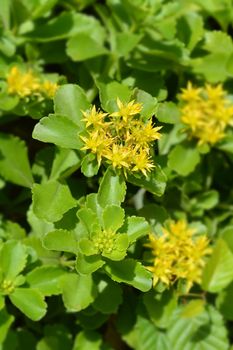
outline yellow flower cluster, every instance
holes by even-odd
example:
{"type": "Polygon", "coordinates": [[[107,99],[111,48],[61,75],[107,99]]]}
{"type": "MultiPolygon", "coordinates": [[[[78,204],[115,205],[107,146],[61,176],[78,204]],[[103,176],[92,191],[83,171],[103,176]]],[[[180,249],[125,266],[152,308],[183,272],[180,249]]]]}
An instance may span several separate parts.
{"type": "Polygon", "coordinates": [[[180,94],[180,98],[183,102],[183,106],[181,108],[181,119],[183,123],[187,125],[191,136],[196,138],[199,140],[199,144],[204,144],[208,143],[212,145],[216,143],[225,136],[225,130],[228,125],[233,125],[233,105],[226,96],[226,91],[224,91],[221,84],[214,86],[207,84],[201,88],[196,88],[192,86],[191,82],[189,82],[186,89],[182,89],[182,93],[180,94]]]}
{"type": "Polygon", "coordinates": [[[153,284],[156,285],[159,280],[168,286],[179,279],[183,279],[186,280],[188,292],[194,283],[200,283],[201,281],[202,270],[204,266],[205,262],[203,258],[207,255],[211,253],[212,250],[209,246],[209,242],[205,234],[196,238],[193,237],[195,230],[188,227],[187,222],[183,220],[179,220],[176,222],[171,221],[168,229],[163,229],[163,236],[157,237],[151,233],[149,236],[149,242],[145,245],[151,249],[153,257],[153,266],[148,266],[147,269],[153,273],[153,284]]]}
{"type": "Polygon", "coordinates": [[[142,105],[134,101],[124,104],[117,98],[118,111],[111,114],[105,113],[101,111],[97,111],[95,105],[89,112],[83,112],[84,118],[86,125],[86,134],[80,137],[84,143],[83,150],[87,150],[95,154],[99,164],[103,160],[110,164],[115,168],[122,168],[125,174],[127,171],[134,172],[140,172],[146,176],[151,169],[155,167],[150,156],[150,147],[152,142],[160,138],[159,131],[161,127],[154,127],[151,118],[146,124],[141,118],[140,113],[142,109],[142,105]]]}
{"type": "Polygon", "coordinates": [[[54,95],[59,85],[48,80],[42,80],[37,77],[30,69],[25,73],[20,71],[17,66],[13,66],[9,72],[7,76],[8,92],[10,94],[17,95],[21,98],[36,96],[39,98],[53,98],[54,95]]]}

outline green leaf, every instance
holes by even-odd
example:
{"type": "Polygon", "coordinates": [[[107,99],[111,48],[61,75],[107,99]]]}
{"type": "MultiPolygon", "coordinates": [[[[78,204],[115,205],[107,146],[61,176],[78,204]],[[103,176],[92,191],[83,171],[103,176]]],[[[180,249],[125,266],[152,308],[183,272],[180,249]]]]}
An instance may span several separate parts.
{"type": "Polygon", "coordinates": [[[221,315],[211,306],[209,306],[206,312],[204,312],[195,317],[189,319],[180,317],[182,312],[183,312],[183,308],[178,309],[176,314],[171,319],[171,325],[168,331],[168,338],[170,342],[170,349],[175,350],[197,350],[201,349],[206,350],[228,350],[229,348],[226,329],[223,322],[221,315]],[[181,336],[177,336],[178,333],[181,336]]]}
{"type": "Polygon", "coordinates": [[[64,304],[68,311],[73,312],[77,312],[84,309],[92,303],[95,297],[95,291],[94,286],[91,275],[84,275],[80,276],[76,274],[72,273],[67,273],[61,280],[62,296],[64,304]]]}
{"type": "Polygon", "coordinates": [[[143,295],[143,301],[145,305],[150,318],[155,325],[160,328],[167,328],[170,323],[171,316],[177,305],[177,298],[173,292],[174,291],[170,290],[165,291],[161,294],[157,293],[154,289],[143,295]]]}
{"type": "Polygon", "coordinates": [[[231,251],[233,254],[233,225],[228,225],[230,226],[226,226],[221,232],[221,233],[220,237],[226,242],[228,247],[231,251]]]}
{"type": "Polygon", "coordinates": [[[102,346],[101,347],[102,342],[100,334],[97,333],[97,332],[89,330],[85,330],[80,332],[79,333],[76,337],[74,343],[73,350],[101,350],[102,346]]]}
{"type": "Polygon", "coordinates": [[[84,129],[85,123],[82,121],[83,117],[82,111],[85,111],[91,107],[90,103],[88,101],[85,93],[81,87],[77,85],[71,84],[65,84],[60,87],[57,92],[54,98],[54,110],[56,114],[64,116],[70,120],[79,127],[77,131],[84,129]]]}
{"type": "Polygon", "coordinates": [[[0,343],[1,345],[4,341],[7,335],[9,329],[14,320],[14,316],[8,314],[6,310],[5,309],[1,309],[3,310],[0,310],[0,343]]]}
{"type": "MultiPolygon", "coordinates": [[[[217,143],[216,147],[222,150],[223,151],[231,153],[233,153],[233,135],[226,135],[222,140],[217,143]]],[[[233,58],[233,53],[232,56],[233,58]]]]}
{"type": "Polygon", "coordinates": [[[165,209],[165,208],[160,205],[154,204],[147,204],[141,208],[138,212],[138,214],[145,217],[145,218],[154,229],[155,230],[156,230],[162,226],[163,226],[166,219],[168,219],[168,215],[165,209]]]}
{"type": "Polygon", "coordinates": [[[64,12],[56,16],[49,21],[43,25],[37,25],[33,31],[27,34],[27,38],[34,41],[45,42],[49,42],[63,39],[71,37],[83,32],[88,33],[92,33],[92,36],[97,39],[104,35],[104,31],[99,22],[94,17],[80,13],[70,11],[68,12],[64,12]]]}
{"type": "Polygon", "coordinates": [[[51,171],[51,167],[53,162],[54,157],[55,159],[56,150],[58,150],[58,148],[53,146],[54,145],[49,145],[51,146],[44,147],[36,154],[34,163],[32,168],[33,174],[36,178],[36,182],[45,182],[49,179],[49,175],[51,171]]]}
{"type": "Polygon", "coordinates": [[[99,221],[102,220],[102,208],[99,204],[98,202],[97,193],[92,193],[86,196],[86,206],[87,208],[92,210],[96,215],[98,217],[99,221]]]}
{"type": "Polygon", "coordinates": [[[9,0],[2,0],[0,6],[0,14],[1,20],[3,23],[5,28],[8,30],[10,29],[10,13],[11,1],[9,0]]]}
{"type": "Polygon", "coordinates": [[[45,326],[44,331],[44,337],[38,342],[36,346],[36,350],[71,350],[72,346],[72,336],[69,330],[62,324],[52,324],[54,325],[49,325],[45,326]]]}
{"type": "Polygon", "coordinates": [[[37,18],[42,17],[48,13],[54,7],[58,1],[59,0],[48,0],[46,1],[42,0],[38,0],[40,1],[35,1],[33,5],[33,10],[32,14],[33,18],[37,18]]]}
{"type": "Polygon", "coordinates": [[[223,239],[219,239],[210,258],[209,259],[203,271],[202,284],[203,289],[213,293],[219,292],[228,285],[233,279],[233,271],[232,267],[233,265],[233,254],[223,239]]]}
{"type": "Polygon", "coordinates": [[[189,50],[192,51],[193,49],[202,38],[204,34],[204,24],[203,17],[202,17],[197,13],[193,11],[193,12],[190,11],[180,18],[179,19],[177,25],[177,31],[178,38],[184,42],[189,50]]]}
{"type": "Polygon", "coordinates": [[[60,149],[56,149],[56,151],[52,166],[51,172],[49,178],[51,180],[56,180],[62,177],[66,177],[75,170],[79,168],[81,164],[81,158],[78,152],[69,149],[65,149],[59,148],[60,149]]]}
{"type": "Polygon", "coordinates": [[[42,118],[38,124],[35,127],[32,134],[33,138],[38,140],[44,142],[52,143],[56,145],[64,148],[79,149],[81,148],[83,144],[81,140],[78,135],[79,130],[77,126],[73,121],[68,119],[66,116],[58,115],[51,115],[48,117],[42,118]]]}
{"type": "Polygon", "coordinates": [[[219,200],[219,194],[218,192],[214,190],[210,190],[210,191],[205,192],[198,195],[194,198],[196,203],[196,205],[197,207],[205,210],[209,210],[213,208],[218,204],[219,200]]]}
{"type": "Polygon", "coordinates": [[[12,303],[23,313],[29,318],[33,320],[33,321],[37,321],[41,319],[46,313],[46,308],[47,306],[42,295],[40,292],[34,289],[26,288],[16,288],[13,293],[9,295],[9,297],[12,303]]]}
{"type": "Polygon", "coordinates": [[[61,289],[59,283],[60,278],[65,274],[64,270],[58,267],[54,266],[41,266],[34,269],[26,276],[26,280],[31,288],[39,290],[40,291],[42,295],[46,296],[57,295],[61,293],[61,289]]]}
{"type": "Polygon", "coordinates": [[[78,250],[78,243],[74,232],[62,229],[57,229],[57,230],[46,233],[43,238],[43,245],[46,249],[58,251],[62,252],[62,251],[66,252],[70,252],[76,254],[78,250]]]}
{"type": "Polygon", "coordinates": [[[79,320],[80,326],[86,330],[95,330],[99,328],[108,320],[109,316],[109,315],[98,312],[90,306],[89,308],[80,312],[79,316],[79,320]]]}
{"type": "Polygon", "coordinates": [[[4,230],[5,230],[7,234],[7,238],[10,239],[20,240],[25,238],[26,237],[26,233],[25,229],[21,227],[18,223],[7,220],[4,224],[4,230]]]}
{"type": "Polygon", "coordinates": [[[106,171],[101,181],[97,197],[98,203],[104,208],[108,205],[115,205],[120,206],[121,202],[123,202],[125,197],[126,191],[126,185],[122,175],[119,175],[115,172],[109,167],[106,171]]]}
{"type": "Polygon", "coordinates": [[[127,180],[128,181],[133,184],[140,187],[144,188],[148,191],[155,195],[159,196],[163,195],[165,190],[167,177],[160,167],[159,165],[156,165],[155,169],[150,172],[147,177],[146,176],[137,174],[138,175],[128,175],[127,180]]]}
{"type": "Polygon", "coordinates": [[[45,248],[42,246],[42,242],[40,238],[35,236],[35,234],[32,234],[24,240],[25,245],[29,246],[30,247],[29,249],[33,251],[41,262],[45,264],[52,265],[58,265],[60,262],[60,252],[50,251],[45,248]]]}
{"type": "Polygon", "coordinates": [[[178,123],[173,126],[164,126],[162,130],[162,136],[158,141],[159,152],[160,156],[165,155],[167,155],[172,147],[173,146],[179,143],[180,143],[186,139],[186,135],[183,131],[184,128],[182,124],[178,123]],[[167,133],[166,131],[167,128],[167,133]]]}
{"type": "Polygon", "coordinates": [[[105,261],[103,261],[100,255],[92,255],[90,256],[82,255],[80,252],[77,257],[76,264],[76,269],[78,273],[83,274],[90,274],[96,271],[100,268],[105,264],[105,261]]]}
{"type": "MultiPolygon", "coordinates": [[[[10,96],[4,92],[0,93],[0,109],[4,111],[10,111],[12,110],[18,105],[19,101],[19,97],[17,96],[10,96]]],[[[0,43],[0,47],[1,49],[1,45],[0,43]]]]}
{"type": "Polygon", "coordinates": [[[221,31],[206,31],[205,35],[204,50],[208,51],[207,55],[199,57],[192,59],[191,63],[193,70],[196,74],[202,74],[208,81],[212,83],[216,83],[220,81],[224,81],[228,76],[229,74],[227,66],[231,55],[233,51],[233,45],[231,37],[227,34],[221,31]],[[221,42],[221,45],[218,44],[221,42]],[[221,62],[221,64],[218,63],[221,62]]]}
{"type": "Polygon", "coordinates": [[[223,53],[228,52],[233,50],[233,46],[232,39],[228,34],[221,31],[216,31],[210,31],[206,32],[205,37],[205,43],[204,45],[205,49],[209,51],[210,52],[221,52],[223,53]],[[221,42],[221,45],[218,45],[219,42],[221,42]]]}
{"type": "Polygon", "coordinates": [[[175,146],[168,156],[168,165],[172,170],[176,171],[179,175],[186,176],[193,172],[195,168],[200,161],[200,156],[197,148],[192,147],[194,146],[189,146],[185,144],[180,144],[175,146]]]}
{"type": "Polygon", "coordinates": [[[66,51],[68,56],[70,56],[73,61],[84,61],[84,60],[103,55],[108,54],[108,50],[100,43],[91,37],[90,38],[90,34],[86,33],[80,33],[68,40],[67,44],[67,48],[66,51]]]}
{"type": "MultiPolygon", "coordinates": [[[[232,75],[233,75],[233,53],[232,53],[229,58],[226,64],[227,71],[232,75]]],[[[230,149],[231,149],[232,152],[232,145],[230,149]]]]}
{"type": "Polygon", "coordinates": [[[103,280],[105,279],[101,279],[98,284],[97,288],[98,290],[98,294],[96,298],[93,303],[93,307],[97,310],[105,314],[117,313],[118,305],[122,303],[122,290],[119,284],[118,284],[114,282],[109,279],[103,280]]]}
{"type": "Polygon", "coordinates": [[[77,215],[78,217],[84,225],[88,232],[91,233],[92,233],[93,229],[93,225],[94,225],[98,224],[97,217],[95,213],[91,209],[87,208],[82,208],[78,210],[77,215]]]}
{"type": "Polygon", "coordinates": [[[109,261],[108,264],[104,268],[107,273],[114,281],[118,282],[122,282],[131,285],[136,288],[144,292],[148,291],[151,288],[152,284],[151,276],[150,272],[145,269],[140,263],[132,259],[124,259],[126,260],[115,262],[109,261]]]}
{"type": "Polygon", "coordinates": [[[223,28],[225,31],[228,27],[229,22],[231,19],[232,9],[231,5],[231,1],[227,0],[224,0],[220,2],[217,0],[207,0],[204,2],[200,0],[195,0],[195,3],[199,5],[207,14],[215,19],[223,28]]]}
{"type": "Polygon", "coordinates": [[[129,243],[133,243],[138,239],[150,233],[151,229],[149,224],[148,223],[144,218],[135,216],[131,216],[126,218],[125,223],[121,228],[121,232],[127,233],[128,239],[129,239],[129,243]]]}
{"type": "MultiPolygon", "coordinates": [[[[129,328],[129,326],[122,335],[123,340],[129,345],[131,349],[146,350],[153,350],[151,349],[160,350],[171,350],[170,344],[165,333],[160,331],[154,324],[143,315],[138,314],[137,317],[136,322],[133,327],[129,328]]],[[[185,350],[181,348],[180,350],[185,350]]]]}
{"type": "Polygon", "coordinates": [[[109,230],[113,232],[115,232],[123,225],[124,219],[125,214],[123,209],[118,206],[114,205],[108,205],[103,211],[103,226],[105,230],[109,230]]]}
{"type": "Polygon", "coordinates": [[[0,296],[0,310],[2,310],[4,308],[5,304],[5,298],[1,293],[0,296]]]}
{"type": "Polygon", "coordinates": [[[85,238],[84,238],[79,241],[79,249],[81,253],[87,256],[88,256],[96,255],[98,252],[98,250],[95,246],[94,248],[93,242],[92,240],[85,238]]]}
{"type": "Polygon", "coordinates": [[[137,103],[138,102],[142,104],[142,110],[140,113],[141,116],[146,120],[152,117],[156,113],[158,105],[157,99],[146,92],[142,90],[138,90],[136,96],[137,103]]]}
{"type": "Polygon", "coordinates": [[[15,281],[14,280],[18,274],[19,276],[20,272],[22,272],[26,265],[27,260],[27,256],[26,247],[23,245],[18,241],[16,241],[10,240],[5,243],[2,248],[0,252],[0,271],[1,269],[5,280],[15,281]]]}
{"type": "Polygon", "coordinates": [[[219,310],[226,320],[233,320],[233,306],[232,302],[233,288],[233,283],[231,283],[228,287],[218,294],[217,298],[216,299],[216,305],[219,310]]]}
{"type": "Polygon", "coordinates": [[[195,317],[201,314],[201,313],[205,311],[204,305],[205,307],[205,301],[201,299],[197,300],[192,300],[186,305],[185,305],[183,310],[181,314],[181,318],[182,317],[187,319],[195,317]]]}
{"type": "Polygon", "coordinates": [[[91,177],[97,174],[99,169],[99,165],[97,161],[96,156],[92,153],[88,153],[83,159],[82,161],[81,170],[83,174],[87,177],[91,177]]]}
{"type": "Polygon", "coordinates": [[[99,90],[100,99],[102,108],[106,111],[110,113],[114,112],[117,108],[117,104],[116,103],[118,97],[122,102],[126,103],[129,102],[130,98],[131,98],[132,92],[128,86],[123,84],[116,81],[106,82],[98,81],[97,79],[96,84],[99,90]]]}
{"type": "MultiPolygon", "coordinates": [[[[53,230],[54,226],[52,223],[49,223],[38,218],[34,213],[32,209],[32,205],[30,205],[30,207],[27,213],[27,220],[30,226],[32,232],[35,234],[36,235],[32,236],[30,236],[30,240],[32,237],[35,238],[35,236],[40,237],[47,232],[53,230]]],[[[29,238],[27,235],[27,239],[29,238]]]]}
{"type": "Polygon", "coordinates": [[[33,179],[28,158],[27,153],[27,149],[24,141],[21,140],[17,137],[5,134],[0,134],[0,175],[4,177],[7,180],[15,184],[26,187],[31,187],[33,183],[33,179]]]}
{"type": "Polygon", "coordinates": [[[160,104],[159,105],[157,113],[157,117],[160,122],[172,124],[177,124],[180,120],[180,112],[176,104],[172,102],[168,101],[170,102],[164,102],[160,104]]]}
{"type": "Polygon", "coordinates": [[[119,56],[120,57],[124,57],[134,49],[137,45],[141,39],[143,37],[139,34],[135,34],[130,32],[119,32],[121,33],[116,32],[116,43],[115,54],[119,56]]]}
{"type": "Polygon", "coordinates": [[[61,219],[64,213],[65,213],[70,209],[76,206],[77,202],[72,196],[68,186],[64,183],[59,182],[54,180],[51,180],[46,183],[42,184],[35,184],[32,189],[33,206],[33,210],[36,215],[40,218],[45,220],[49,222],[55,222],[61,219]]]}
{"type": "MultiPolygon", "coordinates": [[[[3,343],[1,347],[1,350],[15,350],[18,348],[16,347],[22,345],[20,344],[19,343],[19,333],[14,331],[10,329],[8,332],[4,342],[3,343]]],[[[30,341],[26,344],[31,346],[31,342],[30,341]]],[[[32,347],[33,349],[34,344],[33,342],[32,347]]],[[[20,333],[23,332],[22,330],[20,333]]],[[[24,332],[26,332],[25,330],[24,332]]],[[[28,338],[27,339],[28,341],[28,338]]]]}

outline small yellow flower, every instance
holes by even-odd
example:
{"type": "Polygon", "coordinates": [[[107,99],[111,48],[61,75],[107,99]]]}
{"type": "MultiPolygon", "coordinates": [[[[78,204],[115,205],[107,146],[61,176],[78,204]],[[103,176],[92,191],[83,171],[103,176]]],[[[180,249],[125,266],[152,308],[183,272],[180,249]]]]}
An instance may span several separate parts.
{"type": "Polygon", "coordinates": [[[91,110],[87,112],[82,112],[84,117],[82,120],[86,122],[86,127],[88,128],[89,126],[98,127],[103,127],[104,125],[104,118],[106,117],[107,113],[99,112],[96,111],[96,107],[94,105],[91,110]]]}
{"type": "Polygon", "coordinates": [[[118,98],[117,103],[120,111],[111,114],[105,113],[101,111],[97,111],[94,105],[89,111],[83,112],[83,120],[86,125],[87,135],[81,135],[80,137],[84,143],[83,151],[84,149],[96,154],[99,165],[103,161],[111,164],[115,168],[121,168],[126,177],[128,172],[140,172],[146,177],[154,166],[150,156],[151,143],[160,138],[159,131],[162,127],[154,127],[150,119],[146,124],[140,115],[142,105],[133,101],[127,104],[123,104],[118,98]]]}
{"type": "Polygon", "coordinates": [[[45,93],[49,98],[53,98],[58,88],[58,85],[57,84],[52,82],[48,80],[47,80],[43,82],[40,87],[41,91],[45,93]]]}
{"type": "Polygon", "coordinates": [[[199,101],[201,97],[200,98],[200,94],[202,90],[201,88],[194,88],[191,82],[189,81],[186,88],[181,89],[182,93],[180,95],[180,99],[182,99],[184,101],[199,101]]]}
{"type": "Polygon", "coordinates": [[[187,88],[182,90],[182,94],[180,94],[180,98],[183,102],[181,109],[181,120],[187,127],[187,129],[192,137],[197,138],[199,144],[204,144],[208,143],[213,145],[225,137],[225,131],[228,125],[233,125],[233,106],[226,96],[226,91],[224,91],[221,84],[214,86],[207,84],[202,88],[194,88],[189,81],[187,88]]]}
{"type": "Polygon", "coordinates": [[[170,261],[163,259],[165,260],[156,259],[153,266],[148,266],[147,268],[153,275],[153,286],[155,286],[159,281],[160,280],[165,284],[169,286],[170,285],[170,281],[172,278],[172,267],[170,261]]]}
{"type": "Polygon", "coordinates": [[[8,93],[10,94],[14,94],[18,95],[23,98],[29,96],[33,94],[38,93],[40,86],[39,79],[33,75],[33,74],[30,70],[26,73],[21,73],[17,66],[13,66],[15,67],[12,67],[8,75],[7,74],[8,93]]]}
{"type": "Polygon", "coordinates": [[[194,238],[195,230],[188,227],[187,222],[183,220],[179,220],[175,222],[170,222],[168,228],[163,228],[163,236],[157,237],[151,233],[149,236],[149,242],[145,246],[151,249],[152,257],[153,255],[152,265],[148,266],[147,269],[152,272],[154,286],[159,280],[169,286],[179,279],[183,279],[186,280],[188,292],[194,283],[200,283],[203,268],[205,264],[204,256],[211,254],[212,250],[209,246],[209,241],[205,235],[194,238]]]}
{"type": "Polygon", "coordinates": [[[108,150],[108,148],[112,141],[110,138],[107,139],[105,134],[98,130],[96,130],[89,133],[88,136],[80,136],[85,145],[80,149],[83,150],[89,150],[93,153],[97,155],[97,160],[100,165],[102,158],[108,150]]]}
{"type": "Polygon", "coordinates": [[[153,127],[151,119],[148,123],[143,125],[139,122],[138,122],[132,130],[131,134],[128,135],[128,141],[132,141],[137,144],[138,148],[139,148],[148,144],[149,143],[154,141],[160,139],[161,135],[158,131],[163,127],[153,127]]]}
{"type": "Polygon", "coordinates": [[[111,163],[114,168],[119,168],[123,167],[125,168],[129,168],[130,164],[129,163],[128,156],[129,158],[129,151],[128,149],[121,145],[113,144],[112,148],[107,151],[105,157],[111,161],[111,163]]]}
{"type": "Polygon", "coordinates": [[[209,84],[206,84],[205,87],[206,92],[209,100],[216,101],[220,100],[220,101],[226,96],[226,92],[223,89],[221,84],[217,85],[218,86],[213,86],[209,84]]]}
{"type": "Polygon", "coordinates": [[[192,229],[187,226],[187,222],[184,220],[178,220],[177,222],[171,221],[169,225],[169,229],[163,229],[163,232],[165,236],[170,236],[168,237],[178,239],[182,240],[182,239],[186,240],[187,238],[191,238],[195,232],[195,229],[192,229]]]}
{"type": "Polygon", "coordinates": [[[32,97],[36,97],[39,99],[46,97],[49,98],[53,98],[58,87],[58,85],[48,80],[42,81],[30,70],[26,72],[21,72],[17,66],[13,66],[7,75],[8,93],[13,95],[17,95],[21,98],[32,97]]]}
{"type": "Polygon", "coordinates": [[[111,116],[119,117],[123,117],[123,120],[127,121],[129,117],[140,113],[142,109],[142,105],[139,103],[135,103],[135,101],[133,100],[128,103],[122,103],[118,97],[117,100],[117,105],[119,110],[118,111],[111,114],[111,116]]]}
{"type": "Polygon", "coordinates": [[[141,150],[134,156],[133,160],[134,168],[133,166],[132,171],[138,171],[142,172],[146,177],[148,172],[149,172],[155,167],[151,160],[146,151],[142,150],[141,150]]]}

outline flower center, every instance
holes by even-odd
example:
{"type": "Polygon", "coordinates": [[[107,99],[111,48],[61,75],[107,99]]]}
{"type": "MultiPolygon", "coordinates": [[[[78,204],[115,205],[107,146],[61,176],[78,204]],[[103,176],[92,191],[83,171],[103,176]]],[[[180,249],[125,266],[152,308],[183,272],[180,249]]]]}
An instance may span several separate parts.
{"type": "Polygon", "coordinates": [[[13,281],[9,280],[7,280],[5,279],[0,286],[0,290],[1,290],[3,294],[8,295],[6,294],[10,294],[14,291],[15,287],[13,281]]]}
{"type": "Polygon", "coordinates": [[[94,242],[94,245],[97,250],[101,253],[111,253],[113,249],[114,245],[115,237],[115,233],[111,231],[101,231],[96,238],[94,242]]]}

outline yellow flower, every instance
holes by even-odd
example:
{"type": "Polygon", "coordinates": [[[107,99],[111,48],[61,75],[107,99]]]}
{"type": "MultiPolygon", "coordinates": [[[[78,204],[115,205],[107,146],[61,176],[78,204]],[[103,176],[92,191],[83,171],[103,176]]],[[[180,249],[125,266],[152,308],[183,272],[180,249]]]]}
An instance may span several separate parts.
{"type": "Polygon", "coordinates": [[[48,80],[47,80],[43,82],[40,87],[41,91],[45,93],[49,98],[53,98],[58,88],[58,85],[57,84],[52,82],[48,80]]]}
{"type": "Polygon", "coordinates": [[[45,98],[43,97],[53,98],[58,87],[58,85],[48,80],[42,81],[30,70],[25,73],[20,71],[17,66],[13,66],[7,76],[8,92],[10,94],[18,95],[21,98],[30,97],[45,98]]]}
{"type": "Polygon", "coordinates": [[[96,130],[89,133],[88,136],[80,136],[85,145],[80,149],[83,150],[89,150],[93,153],[97,155],[97,160],[100,165],[102,158],[104,155],[108,150],[108,148],[112,141],[111,138],[107,139],[105,134],[98,130],[96,130]]]}
{"type": "Polygon", "coordinates": [[[138,122],[132,130],[131,134],[128,135],[127,141],[133,141],[137,146],[139,148],[148,144],[149,143],[154,141],[160,139],[161,135],[158,131],[163,127],[153,127],[151,119],[149,122],[143,125],[139,122],[138,122]]]}
{"type": "Polygon", "coordinates": [[[209,239],[204,235],[197,238],[194,237],[195,230],[188,227],[187,221],[179,220],[175,222],[170,222],[168,228],[164,228],[162,236],[158,237],[152,234],[149,235],[149,242],[145,246],[151,249],[151,251],[153,258],[152,262],[153,262],[152,266],[148,266],[147,269],[152,272],[154,285],[160,280],[168,286],[179,279],[184,279],[186,282],[188,292],[194,283],[200,283],[203,268],[205,264],[205,256],[210,254],[212,250],[209,246],[209,239]]]}
{"type": "Polygon", "coordinates": [[[86,127],[88,128],[89,126],[98,127],[104,126],[104,119],[107,114],[108,113],[98,112],[97,113],[96,108],[94,105],[91,110],[87,112],[82,112],[84,117],[82,120],[86,122],[86,127]]]}
{"type": "Polygon", "coordinates": [[[226,93],[223,89],[221,84],[217,85],[218,86],[213,86],[209,84],[206,84],[205,87],[206,92],[209,100],[216,101],[216,100],[220,100],[220,102],[225,97],[226,93]]]}
{"type": "Polygon", "coordinates": [[[89,111],[83,112],[83,121],[85,122],[87,134],[79,136],[84,143],[83,151],[84,149],[96,154],[99,165],[103,161],[111,164],[115,168],[121,168],[126,177],[128,172],[140,172],[146,177],[154,166],[150,156],[151,143],[160,138],[159,131],[162,127],[154,127],[150,119],[146,124],[140,114],[142,108],[141,104],[132,101],[127,104],[123,104],[118,98],[117,103],[120,111],[110,114],[101,111],[97,111],[94,105],[89,111]]]}
{"type": "Polygon", "coordinates": [[[39,79],[33,75],[33,74],[30,70],[26,73],[24,73],[20,72],[17,66],[13,66],[15,67],[12,67],[8,75],[7,74],[8,92],[10,94],[16,94],[23,98],[29,96],[38,92],[40,88],[40,86],[39,79]]]}
{"type": "Polygon", "coordinates": [[[145,151],[141,149],[134,157],[133,160],[134,168],[133,166],[132,171],[138,171],[142,172],[146,177],[147,175],[147,173],[151,171],[155,166],[154,165],[150,159],[146,151],[145,151]]]}
{"type": "Polygon", "coordinates": [[[170,282],[170,281],[172,278],[172,269],[171,262],[167,260],[167,262],[164,258],[163,260],[158,259],[154,261],[154,265],[152,266],[148,266],[147,268],[153,275],[153,286],[155,286],[159,281],[160,280],[165,284],[169,286],[170,282]]]}
{"type": "Polygon", "coordinates": [[[198,88],[194,88],[191,82],[189,81],[186,88],[181,89],[182,93],[180,95],[180,99],[181,99],[185,101],[196,101],[200,100],[200,94],[202,90],[203,89],[198,88]]]}
{"type": "Polygon", "coordinates": [[[129,166],[130,166],[128,158],[129,158],[129,150],[122,145],[114,144],[113,144],[112,148],[107,150],[105,157],[110,160],[113,167],[116,168],[122,168],[120,167],[129,168],[129,166]]]}
{"type": "Polygon", "coordinates": [[[163,231],[164,235],[168,237],[183,240],[181,239],[187,240],[187,238],[191,238],[195,232],[195,229],[192,229],[188,227],[186,221],[184,220],[178,220],[177,222],[171,221],[169,225],[169,229],[165,229],[164,227],[163,231]]]}
{"type": "Polygon", "coordinates": [[[184,102],[181,108],[181,121],[186,125],[191,137],[197,138],[199,144],[203,144],[208,143],[212,145],[216,143],[225,137],[225,131],[228,125],[233,125],[233,106],[226,96],[226,91],[224,91],[221,84],[214,86],[207,84],[202,88],[194,88],[189,81],[187,88],[181,90],[183,91],[179,98],[184,102]]]}
{"type": "Polygon", "coordinates": [[[142,105],[139,103],[135,103],[135,101],[133,100],[128,103],[122,103],[118,97],[117,99],[117,105],[119,110],[118,111],[111,114],[111,116],[123,117],[123,120],[127,121],[129,117],[140,113],[142,109],[142,105]]]}

